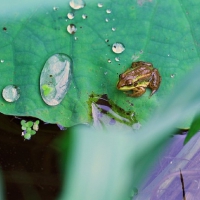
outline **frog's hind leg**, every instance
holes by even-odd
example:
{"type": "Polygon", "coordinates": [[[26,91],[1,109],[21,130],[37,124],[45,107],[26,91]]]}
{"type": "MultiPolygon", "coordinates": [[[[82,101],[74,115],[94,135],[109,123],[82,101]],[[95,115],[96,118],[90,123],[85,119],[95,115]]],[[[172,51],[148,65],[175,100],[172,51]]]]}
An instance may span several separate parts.
{"type": "Polygon", "coordinates": [[[138,87],[133,89],[133,93],[132,94],[128,93],[127,95],[133,97],[138,97],[144,94],[146,90],[144,87],[138,87]]]}
{"type": "Polygon", "coordinates": [[[148,87],[152,90],[151,95],[150,93],[150,97],[157,91],[160,85],[161,79],[161,78],[157,69],[154,69],[152,74],[152,78],[151,79],[148,87]]]}

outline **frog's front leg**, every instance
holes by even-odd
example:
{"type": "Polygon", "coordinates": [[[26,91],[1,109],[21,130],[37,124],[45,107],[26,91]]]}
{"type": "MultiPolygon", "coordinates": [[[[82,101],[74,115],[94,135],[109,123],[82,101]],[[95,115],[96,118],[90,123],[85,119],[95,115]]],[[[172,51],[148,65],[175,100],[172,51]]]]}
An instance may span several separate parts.
{"type": "Polygon", "coordinates": [[[146,90],[144,87],[138,87],[133,89],[133,93],[132,94],[128,94],[128,96],[134,97],[138,97],[144,94],[146,90]]]}
{"type": "Polygon", "coordinates": [[[150,95],[151,96],[157,91],[160,85],[161,79],[161,77],[157,69],[153,69],[152,74],[151,81],[150,79],[149,87],[152,91],[150,95]]]}

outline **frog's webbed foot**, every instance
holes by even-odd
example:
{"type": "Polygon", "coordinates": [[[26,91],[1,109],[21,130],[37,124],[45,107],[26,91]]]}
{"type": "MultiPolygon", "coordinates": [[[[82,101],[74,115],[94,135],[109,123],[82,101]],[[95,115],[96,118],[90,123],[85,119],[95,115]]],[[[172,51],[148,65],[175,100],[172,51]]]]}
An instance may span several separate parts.
{"type": "Polygon", "coordinates": [[[129,92],[127,95],[133,97],[138,97],[144,94],[146,90],[146,89],[142,87],[138,87],[133,89],[133,93],[130,94],[129,92]]]}
{"type": "Polygon", "coordinates": [[[150,95],[150,97],[157,91],[160,85],[161,79],[161,77],[157,69],[153,69],[152,76],[151,81],[150,79],[149,87],[152,91],[150,95]]]}

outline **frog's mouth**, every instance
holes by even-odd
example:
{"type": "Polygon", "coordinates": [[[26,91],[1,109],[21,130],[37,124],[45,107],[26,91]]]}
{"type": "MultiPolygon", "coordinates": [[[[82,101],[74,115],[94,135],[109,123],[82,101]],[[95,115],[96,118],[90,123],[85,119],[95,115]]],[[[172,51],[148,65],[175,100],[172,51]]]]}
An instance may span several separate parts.
{"type": "Polygon", "coordinates": [[[127,91],[132,90],[136,88],[143,87],[145,88],[146,86],[147,88],[150,82],[144,81],[143,82],[137,83],[137,82],[133,84],[135,85],[128,85],[127,87],[127,85],[119,87],[117,86],[118,89],[122,91],[127,91]]]}

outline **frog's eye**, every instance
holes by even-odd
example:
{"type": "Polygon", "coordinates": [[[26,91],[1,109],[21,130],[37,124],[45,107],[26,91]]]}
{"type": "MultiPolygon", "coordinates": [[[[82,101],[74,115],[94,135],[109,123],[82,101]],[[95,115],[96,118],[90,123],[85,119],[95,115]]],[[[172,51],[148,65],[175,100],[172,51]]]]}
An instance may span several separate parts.
{"type": "Polygon", "coordinates": [[[126,85],[132,85],[132,80],[130,79],[126,81],[126,85]]]}

